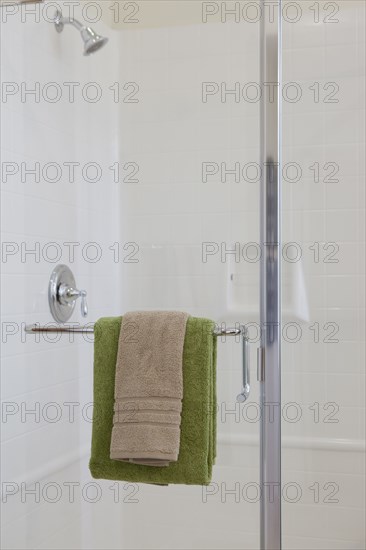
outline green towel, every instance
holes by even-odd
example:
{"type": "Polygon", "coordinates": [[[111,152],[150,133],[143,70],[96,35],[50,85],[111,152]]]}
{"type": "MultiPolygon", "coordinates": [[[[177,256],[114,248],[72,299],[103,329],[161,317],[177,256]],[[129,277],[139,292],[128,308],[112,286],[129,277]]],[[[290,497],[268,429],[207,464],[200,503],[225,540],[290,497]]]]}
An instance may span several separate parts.
{"type": "Polygon", "coordinates": [[[212,468],[216,455],[216,419],[217,409],[216,386],[216,338],[213,334],[214,324],[211,320],[190,317],[187,322],[183,354],[183,383],[184,393],[182,410],[180,448],[178,461],[163,468],[139,465],[109,459],[113,416],[115,374],[119,335],[122,317],[100,319],[95,326],[94,361],[94,404],[91,455],[89,466],[92,476],[97,479],[105,479],[156,484],[182,484],[205,485],[210,483],[212,475],[212,468]]]}

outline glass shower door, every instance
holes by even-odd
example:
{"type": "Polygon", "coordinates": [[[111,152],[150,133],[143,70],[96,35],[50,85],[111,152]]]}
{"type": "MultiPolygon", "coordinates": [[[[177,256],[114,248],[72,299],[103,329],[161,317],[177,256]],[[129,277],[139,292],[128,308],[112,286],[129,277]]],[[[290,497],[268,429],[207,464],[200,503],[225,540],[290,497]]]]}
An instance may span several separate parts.
{"type": "Polygon", "coordinates": [[[283,243],[282,266],[283,276],[282,359],[283,381],[282,425],[283,491],[283,548],[330,549],[365,548],[364,518],[365,514],[365,425],[365,340],[364,312],[365,233],[365,2],[351,0],[332,2],[299,2],[296,11],[291,10],[296,22],[283,21],[283,78],[284,84],[283,111],[283,243]]]}
{"type": "Polygon", "coordinates": [[[139,84],[141,101],[132,106],[123,106],[120,119],[121,135],[120,155],[124,162],[134,162],[140,169],[134,180],[122,186],[122,230],[124,242],[137,242],[139,262],[123,264],[123,310],[169,309],[184,310],[195,316],[212,318],[220,325],[228,327],[246,324],[250,330],[252,369],[252,386],[249,400],[241,405],[235,401],[242,384],[242,347],[238,338],[218,338],[218,456],[211,484],[206,487],[172,486],[168,488],[139,486],[138,505],[124,506],[123,527],[125,548],[258,548],[260,507],[259,486],[259,400],[255,369],[255,358],[259,318],[259,176],[259,130],[260,126],[259,61],[260,20],[255,10],[244,11],[248,2],[229,3],[203,2],[149,2],[140,2],[140,22],[122,33],[120,63],[129,79],[139,84]]]}

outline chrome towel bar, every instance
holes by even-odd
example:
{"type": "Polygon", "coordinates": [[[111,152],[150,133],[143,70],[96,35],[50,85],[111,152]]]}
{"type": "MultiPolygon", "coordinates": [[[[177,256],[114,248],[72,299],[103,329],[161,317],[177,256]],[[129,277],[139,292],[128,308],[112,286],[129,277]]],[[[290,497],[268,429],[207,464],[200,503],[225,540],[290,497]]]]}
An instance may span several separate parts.
{"type": "MultiPolygon", "coordinates": [[[[249,354],[249,350],[248,333],[246,327],[242,325],[236,327],[224,328],[222,326],[216,325],[212,333],[217,337],[238,336],[242,338],[242,389],[240,393],[237,397],[237,402],[242,403],[247,400],[250,392],[250,377],[249,354]]],[[[65,326],[61,325],[51,324],[48,326],[42,326],[38,324],[25,325],[25,332],[29,334],[46,333],[57,333],[80,334],[94,334],[94,324],[88,324],[84,326],[76,325],[65,326]]]]}
{"type": "Polygon", "coordinates": [[[26,325],[24,331],[29,334],[32,333],[67,333],[71,334],[84,333],[94,333],[94,324],[84,325],[86,326],[72,325],[58,325],[55,323],[50,323],[49,325],[43,326],[38,324],[26,325]]]}

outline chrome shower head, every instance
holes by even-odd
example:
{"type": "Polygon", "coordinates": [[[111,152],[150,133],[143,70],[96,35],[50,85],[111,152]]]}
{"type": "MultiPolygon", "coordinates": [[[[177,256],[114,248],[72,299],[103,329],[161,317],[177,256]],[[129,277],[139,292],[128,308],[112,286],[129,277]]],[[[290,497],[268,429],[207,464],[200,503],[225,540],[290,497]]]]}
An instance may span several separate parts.
{"type": "Polygon", "coordinates": [[[57,32],[61,33],[63,30],[65,24],[69,24],[73,26],[78,29],[80,33],[84,43],[84,55],[86,56],[91,54],[97,51],[102,47],[108,42],[108,38],[99,36],[94,30],[89,27],[84,26],[78,21],[74,19],[68,18],[63,17],[61,11],[57,9],[55,16],[54,22],[57,32]]]}
{"type": "Polygon", "coordinates": [[[84,42],[84,55],[89,55],[95,52],[104,46],[108,42],[108,38],[100,36],[96,33],[89,27],[83,27],[80,31],[82,38],[84,42]]]}

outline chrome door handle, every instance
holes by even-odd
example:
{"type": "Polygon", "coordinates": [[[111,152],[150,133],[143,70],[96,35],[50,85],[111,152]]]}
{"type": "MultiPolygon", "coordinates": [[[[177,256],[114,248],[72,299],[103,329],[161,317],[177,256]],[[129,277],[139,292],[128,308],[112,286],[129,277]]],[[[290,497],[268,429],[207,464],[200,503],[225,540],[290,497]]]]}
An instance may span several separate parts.
{"type": "Polygon", "coordinates": [[[213,334],[218,337],[220,336],[224,337],[229,336],[241,336],[242,340],[242,388],[241,392],[237,397],[237,402],[242,403],[246,401],[249,395],[250,391],[250,375],[249,352],[249,346],[248,331],[244,325],[237,326],[234,328],[223,328],[222,326],[216,325],[213,334]]]}
{"type": "Polygon", "coordinates": [[[250,393],[250,366],[249,349],[248,332],[245,326],[241,324],[240,329],[241,329],[242,345],[242,389],[241,393],[237,397],[237,402],[241,403],[245,402],[248,398],[250,393]]]}

